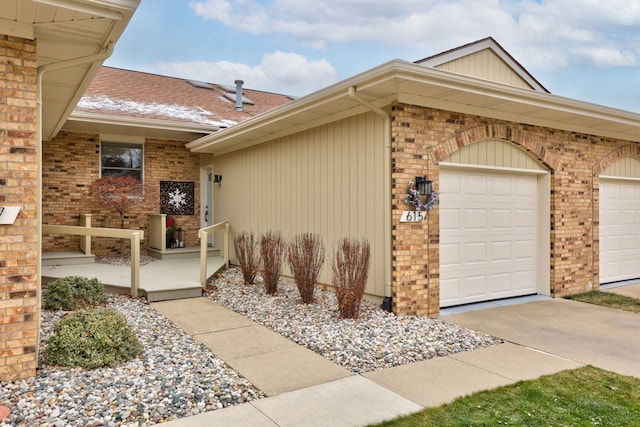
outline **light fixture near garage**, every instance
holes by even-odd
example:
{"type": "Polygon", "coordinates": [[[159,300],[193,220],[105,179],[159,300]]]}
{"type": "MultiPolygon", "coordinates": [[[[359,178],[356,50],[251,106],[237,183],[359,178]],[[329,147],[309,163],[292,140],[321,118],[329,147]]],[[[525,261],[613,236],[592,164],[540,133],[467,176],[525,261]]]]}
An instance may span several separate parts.
{"type": "Polygon", "coordinates": [[[221,183],[223,178],[222,175],[214,175],[214,179],[213,182],[216,183],[220,184],[221,183]]]}
{"type": "Polygon", "coordinates": [[[416,188],[419,194],[423,196],[428,196],[428,199],[431,199],[432,194],[433,190],[433,181],[427,180],[426,176],[415,176],[415,182],[416,188]]]}

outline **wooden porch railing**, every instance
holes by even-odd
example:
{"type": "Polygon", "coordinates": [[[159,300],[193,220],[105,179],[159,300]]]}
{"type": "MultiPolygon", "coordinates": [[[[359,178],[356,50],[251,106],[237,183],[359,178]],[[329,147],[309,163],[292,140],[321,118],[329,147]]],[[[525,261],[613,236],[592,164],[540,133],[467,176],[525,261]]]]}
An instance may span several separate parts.
{"type": "Polygon", "coordinates": [[[149,219],[149,247],[158,250],[163,253],[166,252],[166,220],[167,214],[150,214],[149,219]]]}
{"type": "Polygon", "coordinates": [[[226,268],[229,264],[229,222],[225,221],[199,230],[200,246],[200,281],[203,288],[206,286],[207,274],[207,265],[208,243],[208,234],[223,230],[224,232],[224,241],[222,249],[223,257],[226,268]]]}
{"type": "Polygon", "coordinates": [[[131,243],[131,295],[137,298],[140,281],[140,243],[144,238],[144,230],[139,230],[104,228],[94,228],[83,226],[42,225],[42,232],[48,234],[56,234],[84,236],[90,238],[91,236],[102,237],[126,239],[130,239],[131,243]]]}

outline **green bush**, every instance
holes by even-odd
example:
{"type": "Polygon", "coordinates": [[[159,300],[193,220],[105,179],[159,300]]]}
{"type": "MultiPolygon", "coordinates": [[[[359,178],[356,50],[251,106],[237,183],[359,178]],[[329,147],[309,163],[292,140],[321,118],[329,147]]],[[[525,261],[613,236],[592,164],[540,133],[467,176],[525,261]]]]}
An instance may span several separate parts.
{"type": "Polygon", "coordinates": [[[78,309],[98,306],[105,303],[107,299],[103,285],[96,279],[89,279],[84,277],[74,276],[68,276],[56,280],[48,284],[46,289],[43,293],[42,301],[44,309],[50,309],[70,311],[78,309]]]}
{"type": "Polygon", "coordinates": [[[126,321],[123,315],[111,308],[98,308],[89,310],[80,310],[67,315],[54,325],[54,334],[46,343],[44,351],[45,360],[50,364],[63,366],[80,367],[91,369],[108,366],[114,367],[135,357],[142,353],[142,347],[135,334],[126,321]]]}

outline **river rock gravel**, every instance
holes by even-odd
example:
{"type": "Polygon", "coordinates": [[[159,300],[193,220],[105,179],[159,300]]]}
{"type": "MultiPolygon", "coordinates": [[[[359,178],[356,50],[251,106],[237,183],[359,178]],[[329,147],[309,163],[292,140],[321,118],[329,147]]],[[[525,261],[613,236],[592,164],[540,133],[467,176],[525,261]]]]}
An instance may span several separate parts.
{"type": "MultiPolygon", "coordinates": [[[[10,408],[11,414],[0,425],[51,427],[82,426],[117,426],[142,427],[243,403],[261,398],[265,395],[213,354],[144,301],[123,296],[110,296],[108,304],[122,313],[135,330],[144,348],[144,355],[118,367],[91,370],[62,368],[47,365],[41,357],[36,378],[0,384],[0,404],[10,408]]],[[[339,319],[335,294],[324,286],[316,289],[316,303],[307,305],[301,302],[295,283],[286,277],[280,280],[278,293],[274,296],[266,295],[260,276],[255,285],[245,286],[239,269],[232,268],[216,276],[205,289],[205,296],[226,307],[264,325],[355,373],[362,373],[497,344],[503,341],[442,320],[413,316],[396,316],[381,309],[374,303],[363,301],[359,320],[339,319]]],[[[52,334],[53,324],[67,312],[41,310],[41,355],[46,341],[52,334]]]]}
{"type": "Polygon", "coordinates": [[[355,373],[362,373],[489,346],[503,342],[498,339],[442,320],[420,316],[398,316],[382,310],[379,306],[371,302],[363,301],[358,320],[340,319],[335,294],[330,288],[320,286],[316,288],[314,304],[303,304],[294,281],[285,277],[279,281],[277,295],[267,295],[259,275],[254,285],[245,285],[239,268],[232,268],[219,275],[206,289],[206,293],[212,300],[273,330],[355,373]]]}
{"type": "MultiPolygon", "coordinates": [[[[11,414],[0,425],[22,426],[145,426],[259,399],[265,395],[212,354],[206,346],[197,342],[142,300],[121,296],[111,296],[108,304],[124,315],[135,330],[144,349],[144,355],[115,368],[105,368],[90,370],[48,366],[41,357],[36,378],[0,384],[0,404],[10,408],[11,414]]],[[[52,333],[54,323],[67,313],[62,311],[41,310],[41,335],[43,343],[52,333]]]]}

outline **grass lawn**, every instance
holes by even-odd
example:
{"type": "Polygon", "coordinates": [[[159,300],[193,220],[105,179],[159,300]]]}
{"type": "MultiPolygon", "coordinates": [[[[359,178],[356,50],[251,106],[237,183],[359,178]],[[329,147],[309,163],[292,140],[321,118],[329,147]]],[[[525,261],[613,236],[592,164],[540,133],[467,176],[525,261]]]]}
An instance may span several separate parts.
{"type": "Polygon", "coordinates": [[[439,407],[426,409],[418,413],[380,424],[380,426],[406,427],[413,426],[545,426],[638,426],[640,421],[640,379],[623,376],[593,367],[587,367],[570,370],[528,381],[523,381],[510,385],[460,398],[453,402],[439,407]]]}
{"type": "Polygon", "coordinates": [[[609,292],[593,291],[569,296],[565,298],[577,301],[628,311],[640,313],[640,300],[635,298],[630,297],[609,292]]]}

